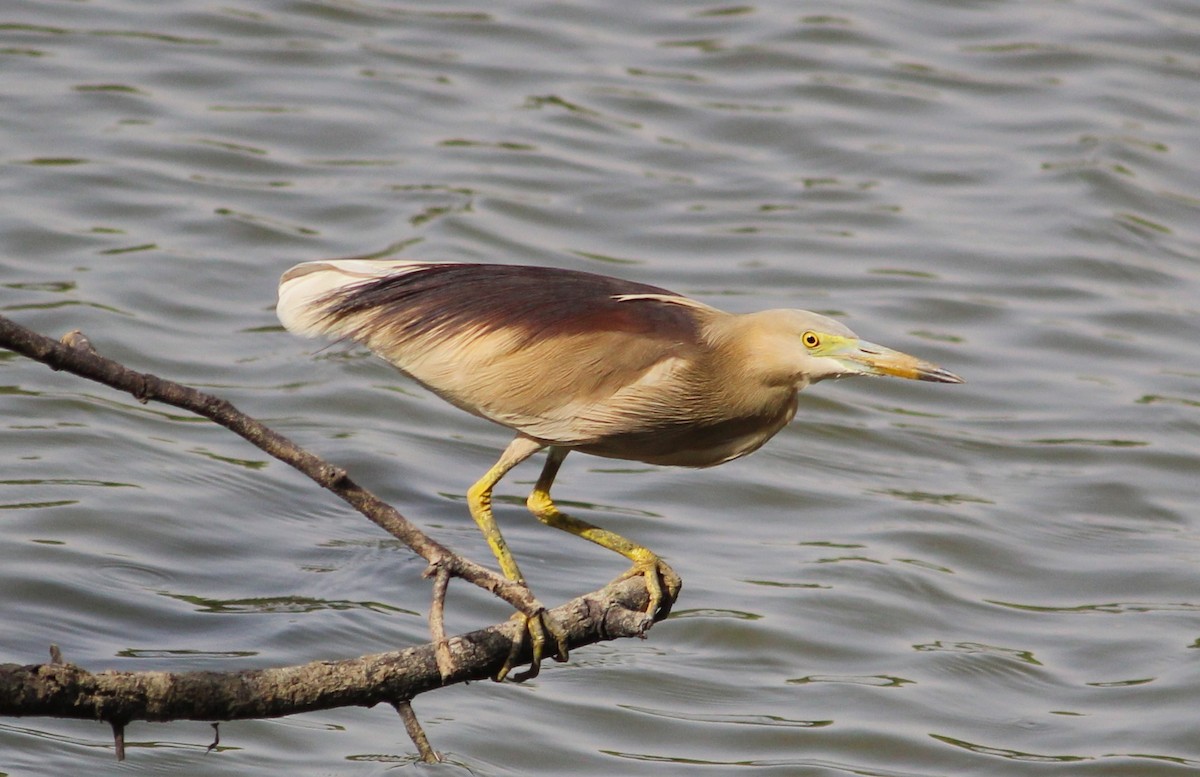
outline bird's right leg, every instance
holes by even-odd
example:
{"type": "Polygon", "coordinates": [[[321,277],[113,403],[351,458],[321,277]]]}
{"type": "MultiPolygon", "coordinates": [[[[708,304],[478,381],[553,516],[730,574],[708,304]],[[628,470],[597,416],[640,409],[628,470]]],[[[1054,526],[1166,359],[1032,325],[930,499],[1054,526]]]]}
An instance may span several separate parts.
{"type": "MultiPolygon", "coordinates": [[[[467,499],[470,512],[498,561],[504,575],[510,580],[525,585],[525,580],[499,529],[491,508],[493,488],[511,469],[543,448],[542,444],[523,436],[518,436],[510,444],[493,467],[467,491],[467,499]]],[[[495,681],[502,681],[513,667],[523,647],[526,633],[530,639],[532,656],[530,669],[514,678],[521,681],[536,676],[545,650],[546,632],[550,632],[557,644],[557,660],[566,661],[568,654],[565,638],[554,630],[544,619],[545,609],[540,605],[535,613],[518,613],[515,617],[525,619],[525,628],[520,638],[514,642],[508,658],[495,677],[495,681]]]]}
{"type": "Polygon", "coordinates": [[[527,500],[528,509],[543,523],[566,531],[621,554],[633,562],[633,566],[620,579],[642,576],[645,580],[649,601],[646,613],[645,628],[655,620],[665,618],[679,593],[682,581],[666,562],[652,551],[620,535],[559,511],[550,495],[550,490],[569,449],[551,445],[542,473],[527,500]]]}

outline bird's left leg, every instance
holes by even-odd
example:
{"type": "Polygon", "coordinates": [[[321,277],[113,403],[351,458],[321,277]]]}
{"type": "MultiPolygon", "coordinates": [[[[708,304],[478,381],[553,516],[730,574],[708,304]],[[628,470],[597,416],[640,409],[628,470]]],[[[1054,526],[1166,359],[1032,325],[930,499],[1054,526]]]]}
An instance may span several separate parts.
{"type": "Polygon", "coordinates": [[[528,507],[538,520],[550,526],[566,531],[621,554],[632,561],[634,565],[621,577],[644,576],[649,597],[646,626],[655,620],[666,616],[678,595],[682,582],[678,575],[654,552],[620,535],[559,511],[550,496],[550,488],[569,449],[551,445],[542,473],[527,500],[528,507]]]}
{"type": "MultiPolygon", "coordinates": [[[[525,436],[518,436],[510,444],[493,467],[467,491],[468,506],[472,517],[479,527],[500,565],[502,571],[508,579],[524,585],[525,580],[501,533],[492,511],[492,490],[501,478],[517,465],[545,446],[525,436]]],[[[546,622],[544,617],[545,609],[532,613],[518,613],[515,617],[523,619],[525,627],[513,645],[510,655],[494,679],[501,682],[515,664],[527,635],[531,642],[532,661],[530,669],[515,678],[519,681],[535,676],[539,670],[548,631],[557,643],[557,660],[566,661],[568,654],[565,638],[546,622]]]]}

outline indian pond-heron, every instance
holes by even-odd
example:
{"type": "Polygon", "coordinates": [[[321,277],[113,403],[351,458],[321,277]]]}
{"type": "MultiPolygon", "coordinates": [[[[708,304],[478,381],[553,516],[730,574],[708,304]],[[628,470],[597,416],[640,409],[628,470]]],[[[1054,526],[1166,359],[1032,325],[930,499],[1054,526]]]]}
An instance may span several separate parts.
{"type": "MultiPolygon", "coordinates": [[[[664,602],[664,585],[672,602],[680,584],[678,576],[652,551],[616,534],[558,511],[549,490],[568,451],[655,464],[708,467],[754,452],[794,418],[798,391],[820,380],[858,375],[883,375],[945,383],[962,383],[959,377],[929,362],[862,340],[840,322],[812,312],[784,309],[734,315],[662,288],[586,272],[531,266],[346,259],[302,263],[281,277],[277,313],[287,330],[310,337],[322,335],[357,341],[456,407],[515,430],[518,434],[491,469],[467,491],[469,508],[509,580],[525,581],[496,524],[491,507],[492,489],[509,470],[545,447],[548,459],[526,503],[538,520],[623,554],[634,563],[627,575],[644,575],[650,597],[647,626],[664,602]]],[[[525,615],[537,672],[547,629],[539,616],[525,615]]],[[[567,651],[559,638],[559,658],[567,651]]]]}

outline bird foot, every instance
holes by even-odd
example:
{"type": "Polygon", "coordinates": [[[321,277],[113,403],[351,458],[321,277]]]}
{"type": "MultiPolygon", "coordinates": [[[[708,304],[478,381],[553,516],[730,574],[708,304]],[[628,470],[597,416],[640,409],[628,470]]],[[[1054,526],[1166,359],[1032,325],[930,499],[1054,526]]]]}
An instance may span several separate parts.
{"type": "Polygon", "coordinates": [[[569,660],[568,647],[566,634],[548,620],[545,609],[540,609],[532,616],[521,612],[514,613],[512,620],[523,621],[523,626],[514,639],[505,663],[493,678],[497,682],[503,681],[518,663],[527,641],[532,656],[529,668],[512,676],[512,682],[522,682],[535,677],[540,673],[540,665],[545,653],[548,633],[554,640],[554,652],[550,656],[559,663],[569,660]]]}
{"type": "Polygon", "coordinates": [[[649,628],[653,623],[666,618],[678,596],[682,586],[682,580],[668,564],[655,554],[645,550],[645,555],[635,559],[632,567],[617,579],[623,580],[639,576],[644,577],[649,597],[646,613],[645,628],[649,628]]]}

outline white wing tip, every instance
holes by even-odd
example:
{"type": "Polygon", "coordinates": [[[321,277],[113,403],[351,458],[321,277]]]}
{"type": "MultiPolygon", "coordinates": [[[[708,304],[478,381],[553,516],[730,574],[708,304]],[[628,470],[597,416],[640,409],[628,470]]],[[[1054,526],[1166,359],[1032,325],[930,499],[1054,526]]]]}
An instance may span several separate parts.
{"type": "Polygon", "coordinates": [[[318,301],[333,291],[381,277],[415,271],[427,263],[392,260],[341,259],[312,261],[296,265],[282,274],[278,289],[277,316],[286,329],[302,336],[315,337],[328,332],[322,322],[324,311],[318,301]]]}

